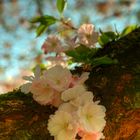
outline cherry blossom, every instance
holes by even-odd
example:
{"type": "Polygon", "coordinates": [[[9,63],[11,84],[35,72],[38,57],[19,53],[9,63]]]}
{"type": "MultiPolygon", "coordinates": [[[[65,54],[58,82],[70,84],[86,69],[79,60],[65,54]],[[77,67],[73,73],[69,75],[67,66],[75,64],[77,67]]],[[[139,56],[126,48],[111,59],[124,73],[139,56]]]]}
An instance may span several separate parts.
{"type": "Polygon", "coordinates": [[[74,122],[72,121],[74,121],[72,115],[67,112],[62,111],[58,111],[53,115],[51,115],[49,120],[48,121],[48,129],[51,135],[55,137],[53,138],[56,140],[74,140],[74,139],[76,136],[77,132],[76,129],[77,131],[76,125],[73,125],[74,122]]]}
{"type": "Polygon", "coordinates": [[[76,99],[75,97],[75,99],[70,101],[71,104],[76,107],[79,107],[84,105],[88,102],[92,102],[93,100],[93,93],[88,91],[87,91],[83,93],[79,96],[78,95],[76,99]]]}
{"type": "Polygon", "coordinates": [[[32,83],[30,88],[31,92],[33,95],[33,99],[38,102],[38,103],[42,105],[51,104],[52,100],[54,100],[54,96],[56,93],[56,91],[49,86],[49,85],[44,82],[45,81],[41,79],[39,80],[32,81],[34,82],[32,83]]]}
{"type": "Polygon", "coordinates": [[[85,86],[81,85],[78,85],[72,88],[68,88],[70,89],[64,91],[61,96],[61,99],[65,101],[70,101],[68,102],[74,106],[74,107],[78,107],[83,105],[88,102],[93,102],[93,93],[88,91],[87,92],[85,86]]]}
{"type": "Polygon", "coordinates": [[[61,67],[63,66],[57,65],[47,70],[43,73],[43,77],[46,83],[48,83],[51,87],[60,92],[64,91],[64,90],[68,89],[71,82],[72,76],[71,72],[66,68],[61,67]]]}
{"type": "Polygon", "coordinates": [[[56,66],[56,65],[60,65],[64,67],[67,67],[68,66],[67,61],[67,56],[66,58],[65,54],[62,54],[62,53],[58,55],[54,57],[55,56],[50,56],[46,58],[47,62],[50,62],[50,64],[46,66],[50,68],[56,66]]]}
{"type": "Polygon", "coordinates": [[[72,88],[70,88],[66,90],[64,92],[63,91],[61,96],[62,100],[67,101],[68,101],[72,100],[76,98],[86,91],[86,90],[85,86],[81,85],[78,85],[72,88]]]}
{"type": "Polygon", "coordinates": [[[53,98],[50,103],[52,105],[55,107],[59,107],[63,102],[61,99],[61,93],[60,93],[56,91],[55,91],[53,95],[53,98]]]}
{"type": "Polygon", "coordinates": [[[77,109],[78,108],[74,106],[68,102],[64,103],[59,106],[59,110],[61,110],[69,113],[73,115],[73,118],[77,119],[77,117],[75,113],[76,113],[77,109]]]}
{"type": "Polygon", "coordinates": [[[104,120],[106,110],[104,106],[97,104],[100,102],[98,101],[94,102],[93,99],[93,93],[87,90],[86,85],[85,87],[84,82],[88,79],[89,73],[85,72],[86,73],[81,74],[81,76],[76,75],[72,75],[72,73],[66,68],[61,67],[63,66],[57,65],[53,67],[48,69],[41,72],[40,68],[38,67],[35,68],[34,76],[25,76],[24,79],[30,82],[24,84],[20,89],[26,93],[31,92],[35,101],[42,105],[52,105],[58,108],[54,115],[51,115],[49,120],[48,121],[48,129],[52,137],[53,135],[55,140],[65,140],[67,137],[67,140],[76,140],[76,135],[79,135],[81,138],[81,140],[98,140],[103,137],[103,136],[102,132],[106,123],[105,118],[104,120]]]}
{"type": "Polygon", "coordinates": [[[82,131],[77,134],[81,137],[83,137],[79,140],[100,140],[102,137],[102,133],[98,132],[88,132],[82,131]]]}
{"type": "Polygon", "coordinates": [[[48,36],[48,37],[42,46],[42,50],[43,50],[45,54],[48,53],[54,52],[58,53],[63,52],[63,49],[62,44],[59,38],[55,35],[52,35],[48,36]]]}
{"type": "Polygon", "coordinates": [[[78,75],[73,75],[72,78],[72,84],[71,82],[72,85],[71,86],[77,85],[81,85],[85,83],[84,82],[89,78],[89,73],[87,72],[86,72],[82,73],[83,74],[79,77],[78,75]]]}
{"type": "Polygon", "coordinates": [[[79,107],[78,112],[79,120],[81,125],[85,130],[85,131],[89,132],[93,132],[93,131],[97,132],[101,132],[103,129],[106,123],[105,118],[104,120],[105,115],[105,111],[106,111],[105,107],[101,105],[99,105],[93,102],[92,103],[90,102],[91,103],[86,102],[88,103],[83,106],[79,107]]]}
{"type": "Polygon", "coordinates": [[[94,31],[95,29],[94,30],[94,25],[90,24],[83,24],[83,26],[82,24],[78,30],[79,43],[80,43],[87,46],[91,47],[95,47],[95,44],[98,40],[98,33],[94,31]]]}
{"type": "Polygon", "coordinates": [[[40,67],[38,66],[37,65],[34,72],[34,76],[24,76],[23,79],[28,81],[30,81],[26,83],[21,86],[21,92],[25,93],[29,93],[30,92],[30,88],[32,84],[33,81],[40,79],[41,71],[40,67]]]}

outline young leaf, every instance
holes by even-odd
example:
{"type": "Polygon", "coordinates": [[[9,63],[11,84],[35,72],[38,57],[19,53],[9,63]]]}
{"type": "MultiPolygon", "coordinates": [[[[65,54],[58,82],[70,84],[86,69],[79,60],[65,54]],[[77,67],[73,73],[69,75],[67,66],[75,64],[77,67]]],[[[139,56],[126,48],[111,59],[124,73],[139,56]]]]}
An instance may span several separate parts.
{"type": "Polygon", "coordinates": [[[41,35],[49,26],[56,23],[57,19],[55,17],[47,15],[43,15],[45,16],[37,17],[36,17],[30,20],[30,22],[35,23],[40,23],[40,25],[38,26],[36,30],[37,36],[37,37],[41,35]]]}
{"type": "Polygon", "coordinates": [[[112,59],[105,55],[105,56],[97,58],[94,58],[94,60],[92,60],[91,64],[95,67],[96,66],[103,65],[116,64],[119,62],[115,59],[112,59]]]}
{"type": "Polygon", "coordinates": [[[32,23],[36,23],[40,22],[40,18],[42,17],[39,16],[38,17],[34,17],[28,21],[32,23]]]}
{"type": "Polygon", "coordinates": [[[72,57],[75,62],[80,62],[89,63],[90,62],[90,58],[91,60],[92,58],[96,52],[96,49],[92,49],[87,47],[83,45],[80,45],[80,46],[72,50],[70,50],[66,52],[65,52],[68,56],[72,57]]]}
{"type": "Polygon", "coordinates": [[[39,64],[36,66],[32,68],[32,70],[35,74],[36,68],[36,67],[40,68],[41,72],[44,70],[46,70],[46,68],[45,64],[41,63],[42,64],[39,64]]]}
{"type": "Polygon", "coordinates": [[[76,50],[74,49],[72,50],[68,50],[70,51],[65,52],[67,56],[68,56],[72,57],[74,61],[79,62],[80,62],[80,57],[76,50]]]}
{"type": "Polygon", "coordinates": [[[112,40],[116,39],[117,36],[115,32],[109,31],[108,32],[104,32],[105,35],[108,36],[109,39],[112,40]]]}
{"type": "Polygon", "coordinates": [[[138,26],[136,25],[131,25],[127,27],[126,27],[122,32],[120,36],[122,37],[128,34],[134,30],[138,28],[138,26]]]}
{"type": "Polygon", "coordinates": [[[30,20],[31,23],[39,23],[46,24],[50,23],[54,23],[58,20],[54,17],[49,15],[45,15],[40,17],[35,17],[30,20]]]}
{"type": "Polygon", "coordinates": [[[102,46],[108,43],[109,41],[108,35],[107,37],[105,34],[102,34],[98,39],[99,44],[102,46]]]}
{"type": "Polygon", "coordinates": [[[41,35],[47,28],[47,26],[42,24],[41,24],[37,27],[36,31],[37,37],[41,35]]]}
{"type": "Polygon", "coordinates": [[[107,32],[102,32],[102,33],[98,40],[99,44],[102,46],[108,43],[109,42],[110,42],[118,38],[118,34],[117,36],[114,32],[109,32],[111,31],[107,32]]]}
{"type": "Polygon", "coordinates": [[[66,8],[67,0],[57,0],[57,8],[60,13],[63,13],[65,6],[66,8]]]}

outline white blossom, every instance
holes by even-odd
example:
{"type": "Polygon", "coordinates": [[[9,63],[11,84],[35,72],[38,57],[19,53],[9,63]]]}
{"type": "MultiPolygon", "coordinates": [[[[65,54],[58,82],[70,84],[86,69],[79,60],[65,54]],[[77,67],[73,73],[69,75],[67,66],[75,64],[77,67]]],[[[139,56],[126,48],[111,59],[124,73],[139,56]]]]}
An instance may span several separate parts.
{"type": "Polygon", "coordinates": [[[56,140],[73,140],[75,137],[77,133],[77,132],[76,128],[77,129],[75,125],[73,125],[73,120],[74,122],[72,115],[70,113],[62,111],[55,111],[57,112],[53,115],[51,115],[49,120],[48,121],[48,129],[52,137],[53,135],[55,139],[56,140]]]}
{"type": "Polygon", "coordinates": [[[78,86],[75,86],[64,91],[61,96],[62,100],[67,101],[68,101],[72,100],[76,98],[86,91],[86,90],[85,86],[81,85],[76,85],[78,86]]]}
{"type": "Polygon", "coordinates": [[[105,107],[101,105],[99,105],[93,102],[94,103],[88,103],[83,106],[79,107],[78,112],[79,119],[81,126],[82,127],[86,130],[85,131],[89,132],[93,132],[93,131],[97,132],[101,132],[103,130],[106,123],[105,118],[104,120],[105,115],[105,111],[106,111],[105,107]]]}

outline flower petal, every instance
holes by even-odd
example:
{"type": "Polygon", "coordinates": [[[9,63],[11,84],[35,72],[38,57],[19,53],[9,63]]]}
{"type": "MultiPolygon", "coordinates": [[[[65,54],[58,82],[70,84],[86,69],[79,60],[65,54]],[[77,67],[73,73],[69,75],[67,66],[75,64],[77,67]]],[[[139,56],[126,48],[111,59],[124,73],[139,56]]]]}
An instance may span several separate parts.
{"type": "Polygon", "coordinates": [[[25,83],[27,84],[23,84],[21,87],[21,92],[26,93],[26,94],[30,92],[31,83],[25,83]]]}
{"type": "Polygon", "coordinates": [[[41,70],[39,65],[37,65],[35,69],[34,75],[35,77],[35,79],[39,79],[39,78],[41,75],[41,70]]]}

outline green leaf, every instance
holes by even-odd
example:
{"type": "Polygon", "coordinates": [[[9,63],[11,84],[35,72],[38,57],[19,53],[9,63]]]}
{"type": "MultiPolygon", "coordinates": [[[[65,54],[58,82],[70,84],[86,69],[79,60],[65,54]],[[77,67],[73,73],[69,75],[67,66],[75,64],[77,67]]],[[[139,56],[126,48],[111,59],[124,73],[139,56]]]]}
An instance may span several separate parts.
{"type": "Polygon", "coordinates": [[[39,23],[41,24],[37,27],[36,31],[37,35],[37,37],[41,35],[49,26],[55,24],[57,20],[55,17],[47,15],[44,15],[44,16],[32,18],[30,21],[30,22],[35,23],[39,23]]]}
{"type": "Polygon", "coordinates": [[[118,34],[117,36],[116,33],[112,32],[102,32],[102,33],[98,40],[99,44],[102,46],[118,38],[118,34]]]}
{"type": "Polygon", "coordinates": [[[97,58],[94,58],[94,60],[92,60],[91,64],[95,67],[96,66],[103,65],[116,64],[119,62],[115,59],[109,58],[109,57],[105,55],[105,56],[97,58]]]}
{"type": "Polygon", "coordinates": [[[115,32],[107,31],[109,32],[104,32],[105,35],[111,40],[117,39],[116,38],[117,36],[115,32]]]}
{"type": "Polygon", "coordinates": [[[47,28],[47,26],[42,24],[41,24],[37,27],[36,31],[37,37],[41,35],[47,28]]]}
{"type": "Polygon", "coordinates": [[[97,50],[98,49],[91,49],[86,47],[82,45],[78,47],[77,48],[66,52],[67,55],[72,57],[74,62],[79,62],[92,65],[94,67],[101,65],[105,65],[116,64],[119,62],[115,59],[110,58],[107,56],[106,55],[102,57],[94,58],[94,54],[96,54],[97,50]]]}
{"type": "Polygon", "coordinates": [[[91,49],[83,45],[81,45],[75,49],[77,53],[80,53],[78,54],[82,55],[89,52],[90,50],[91,49]]]}
{"type": "Polygon", "coordinates": [[[29,20],[29,22],[33,23],[37,23],[40,22],[41,18],[40,15],[39,17],[35,17],[29,20]]]}
{"type": "Polygon", "coordinates": [[[118,39],[119,36],[117,36],[119,35],[114,32],[102,32],[101,36],[98,38],[98,41],[101,46],[103,46],[108,43],[114,40],[118,39]]]}
{"type": "Polygon", "coordinates": [[[98,50],[96,49],[91,49],[83,45],[80,45],[80,46],[72,50],[67,51],[66,54],[74,59],[72,60],[76,62],[80,62],[89,63],[90,62],[90,58],[91,60],[92,58],[96,52],[98,50]]]}
{"type": "Polygon", "coordinates": [[[102,46],[108,43],[109,42],[109,38],[104,34],[102,34],[98,39],[99,44],[102,46]]]}
{"type": "MultiPolygon", "coordinates": [[[[42,64],[36,64],[40,67],[41,71],[41,72],[45,70],[46,70],[46,68],[45,64],[41,63],[42,64]]],[[[35,74],[36,67],[36,66],[32,68],[32,70],[35,74]]]]}
{"type": "Polygon", "coordinates": [[[122,37],[128,34],[134,30],[138,28],[138,26],[136,25],[131,25],[127,27],[126,27],[122,32],[120,36],[122,37]]]}
{"type": "Polygon", "coordinates": [[[67,55],[73,58],[74,61],[79,62],[81,61],[79,53],[74,49],[75,50],[70,50],[66,52],[65,51],[66,55],[67,55]]]}
{"type": "Polygon", "coordinates": [[[35,17],[30,20],[31,23],[37,23],[48,24],[52,23],[51,24],[56,22],[58,20],[54,17],[49,15],[43,15],[45,16],[35,17]]]}
{"type": "Polygon", "coordinates": [[[66,8],[67,0],[57,0],[57,5],[56,3],[58,11],[61,13],[63,13],[65,6],[66,8]]]}

